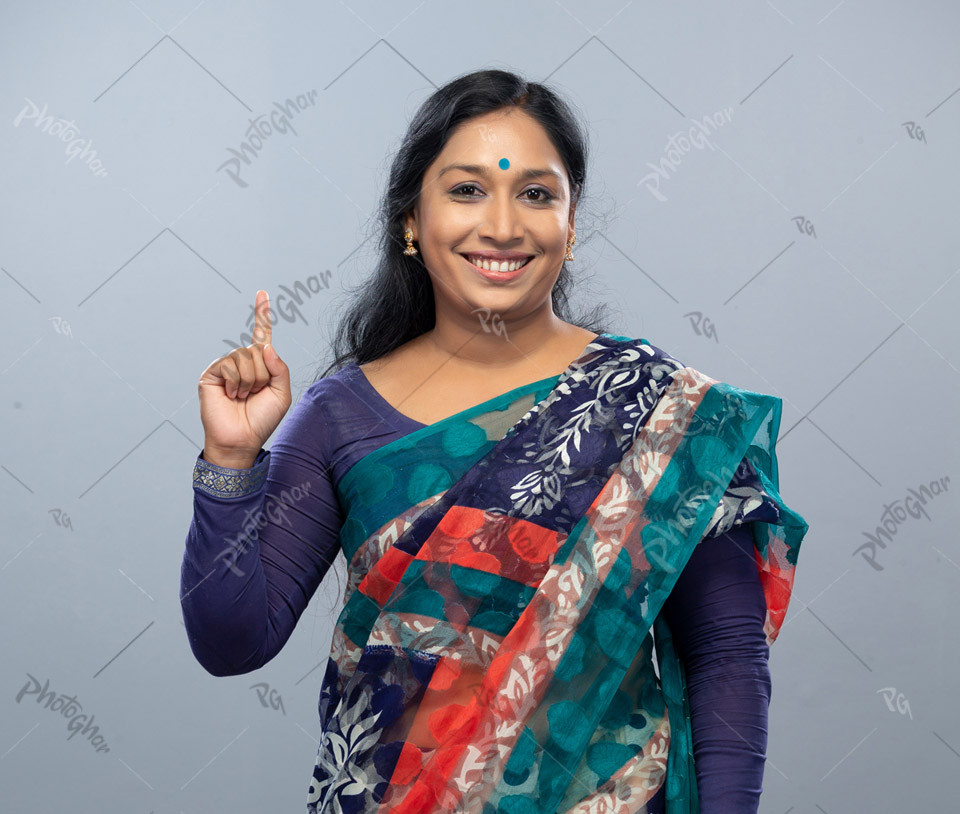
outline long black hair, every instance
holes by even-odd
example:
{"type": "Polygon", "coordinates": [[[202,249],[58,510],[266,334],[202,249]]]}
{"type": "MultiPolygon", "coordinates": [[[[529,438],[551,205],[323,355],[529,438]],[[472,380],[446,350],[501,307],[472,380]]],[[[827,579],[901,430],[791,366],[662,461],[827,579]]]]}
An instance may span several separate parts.
{"type": "MultiPolygon", "coordinates": [[[[334,361],[316,379],[322,378],[352,361],[360,365],[383,356],[408,341],[429,331],[435,324],[435,306],[432,283],[420,257],[404,255],[403,216],[413,207],[420,193],[424,173],[444,147],[453,130],[465,120],[505,108],[519,108],[540,122],[563,160],[571,186],[572,203],[580,202],[586,184],[587,138],[571,107],[546,85],[526,81],[513,72],[489,68],[462,75],[435,91],[417,110],[393,160],[387,186],[379,206],[376,226],[378,259],[375,272],[354,291],[355,296],[338,324],[332,343],[334,361]]],[[[552,292],[553,312],[558,318],[594,332],[605,332],[606,305],[598,305],[586,313],[572,314],[569,301],[570,273],[564,263],[552,292]]]]}

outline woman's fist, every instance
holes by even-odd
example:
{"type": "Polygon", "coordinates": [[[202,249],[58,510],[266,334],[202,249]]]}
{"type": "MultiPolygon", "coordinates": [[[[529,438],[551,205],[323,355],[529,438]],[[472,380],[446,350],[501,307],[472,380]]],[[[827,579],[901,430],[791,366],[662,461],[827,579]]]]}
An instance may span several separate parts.
{"type": "Polygon", "coordinates": [[[236,468],[249,468],[264,444],[279,425],[291,404],[289,371],[272,346],[272,331],[267,291],[258,290],[255,303],[255,321],[252,345],[235,349],[211,363],[201,376],[198,385],[202,422],[205,435],[203,458],[215,464],[236,468]]]}

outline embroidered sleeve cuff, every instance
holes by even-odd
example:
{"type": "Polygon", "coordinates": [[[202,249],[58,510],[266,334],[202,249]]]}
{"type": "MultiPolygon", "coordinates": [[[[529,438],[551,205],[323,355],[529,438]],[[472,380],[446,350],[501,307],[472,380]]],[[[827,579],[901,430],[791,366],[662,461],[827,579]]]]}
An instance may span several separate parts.
{"type": "Polygon", "coordinates": [[[215,498],[228,499],[238,499],[257,492],[265,483],[269,465],[269,450],[261,449],[252,467],[247,469],[236,469],[219,466],[202,459],[202,452],[198,454],[193,473],[193,488],[215,498]]]}

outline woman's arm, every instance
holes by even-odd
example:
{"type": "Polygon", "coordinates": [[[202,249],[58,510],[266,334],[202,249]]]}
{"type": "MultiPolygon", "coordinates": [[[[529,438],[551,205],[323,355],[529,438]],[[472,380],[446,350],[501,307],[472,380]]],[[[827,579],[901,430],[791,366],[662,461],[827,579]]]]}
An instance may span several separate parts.
{"type": "Polygon", "coordinates": [[[667,622],[686,672],[694,753],[701,814],[755,814],[758,809],[766,753],[768,710],[771,693],[771,680],[768,663],[769,650],[763,629],[766,607],[755,560],[751,523],[744,523],[719,536],[700,541],[665,604],[667,622]]]}
{"type": "Polygon", "coordinates": [[[194,470],[194,508],[181,569],[181,607],[191,649],[202,667],[215,676],[249,673],[270,661],[289,639],[299,619],[338,552],[342,513],[331,482],[326,458],[328,423],[321,407],[324,389],[323,379],[309,388],[278,429],[270,451],[261,450],[251,469],[230,469],[211,464],[198,455],[194,470]]]}

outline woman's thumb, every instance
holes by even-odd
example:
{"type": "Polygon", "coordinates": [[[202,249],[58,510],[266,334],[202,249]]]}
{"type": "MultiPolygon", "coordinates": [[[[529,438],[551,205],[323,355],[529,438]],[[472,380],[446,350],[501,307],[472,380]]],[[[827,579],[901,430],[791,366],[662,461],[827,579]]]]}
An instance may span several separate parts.
{"type": "Polygon", "coordinates": [[[272,380],[275,381],[279,378],[283,379],[288,373],[288,368],[280,358],[272,344],[268,344],[264,346],[263,359],[272,380]]]}

